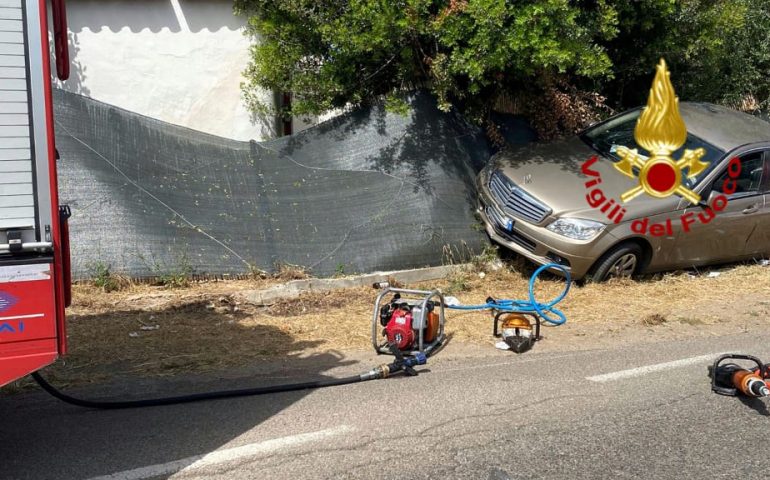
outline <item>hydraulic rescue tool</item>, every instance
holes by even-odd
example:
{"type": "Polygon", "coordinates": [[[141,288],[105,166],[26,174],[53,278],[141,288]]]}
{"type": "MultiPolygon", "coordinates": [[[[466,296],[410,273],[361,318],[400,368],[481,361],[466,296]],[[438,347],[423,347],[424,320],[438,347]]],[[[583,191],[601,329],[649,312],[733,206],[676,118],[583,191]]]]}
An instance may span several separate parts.
{"type": "Polygon", "coordinates": [[[764,364],[756,357],[750,355],[736,354],[725,354],[717,358],[713,365],[708,368],[712,383],[712,391],[720,395],[735,396],[740,394],[751,397],[765,397],[770,396],[770,364],[764,364]],[[726,362],[730,360],[745,360],[753,363],[756,368],[746,368],[734,362],[726,362]]]}
{"type": "Polygon", "coordinates": [[[541,320],[556,326],[564,324],[566,320],[566,315],[555,307],[568,293],[571,286],[571,277],[568,269],[558,264],[546,264],[537,268],[530,278],[528,288],[528,300],[514,300],[487,298],[484,304],[472,305],[448,304],[447,308],[459,310],[490,310],[494,319],[493,326],[493,336],[498,338],[502,337],[502,341],[496,344],[496,348],[522,353],[533,347],[535,341],[540,340],[540,334],[541,320]],[[565,287],[559,295],[547,303],[538,302],[535,296],[535,283],[540,274],[547,270],[560,270],[565,277],[565,287]]]}
{"type": "Polygon", "coordinates": [[[524,312],[511,313],[502,311],[494,314],[493,337],[502,338],[502,342],[496,346],[501,349],[509,349],[517,353],[523,353],[534,346],[534,342],[540,339],[540,330],[541,324],[540,319],[536,314],[524,312]]]}

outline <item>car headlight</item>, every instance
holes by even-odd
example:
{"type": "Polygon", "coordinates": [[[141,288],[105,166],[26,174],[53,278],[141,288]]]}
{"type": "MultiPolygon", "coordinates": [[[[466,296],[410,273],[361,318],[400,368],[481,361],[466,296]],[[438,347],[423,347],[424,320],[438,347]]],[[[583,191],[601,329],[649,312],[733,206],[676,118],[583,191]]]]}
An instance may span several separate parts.
{"type": "Polygon", "coordinates": [[[575,218],[560,218],[545,227],[549,230],[563,236],[574,239],[581,240],[589,240],[593,238],[601,232],[605,228],[604,224],[595,221],[575,218]]]}

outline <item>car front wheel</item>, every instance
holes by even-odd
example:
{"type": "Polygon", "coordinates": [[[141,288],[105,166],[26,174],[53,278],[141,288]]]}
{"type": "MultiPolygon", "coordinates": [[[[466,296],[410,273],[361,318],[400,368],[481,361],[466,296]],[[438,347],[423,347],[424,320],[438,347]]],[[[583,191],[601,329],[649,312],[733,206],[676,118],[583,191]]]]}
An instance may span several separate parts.
{"type": "Polygon", "coordinates": [[[642,250],[640,246],[634,243],[624,243],[614,247],[604,254],[596,264],[590,279],[595,282],[600,282],[605,281],[611,278],[628,278],[637,273],[641,264],[642,256],[642,250]]]}

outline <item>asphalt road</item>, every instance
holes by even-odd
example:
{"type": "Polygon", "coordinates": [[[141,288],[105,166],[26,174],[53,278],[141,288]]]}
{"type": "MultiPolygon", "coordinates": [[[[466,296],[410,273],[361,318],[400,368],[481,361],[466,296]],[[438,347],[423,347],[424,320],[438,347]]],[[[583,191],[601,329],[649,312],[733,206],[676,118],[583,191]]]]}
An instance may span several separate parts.
{"type": "MultiPolygon", "coordinates": [[[[486,356],[458,357],[446,349],[417,378],[396,378],[320,390],[143,410],[95,411],[68,406],[39,392],[0,397],[0,479],[277,479],[466,479],[500,480],[522,478],[761,478],[767,475],[770,460],[765,453],[770,424],[768,403],[712,395],[705,368],[719,352],[735,351],[753,354],[770,361],[769,335],[745,335],[577,352],[514,354],[492,351],[486,356]]],[[[213,380],[169,384],[176,393],[214,386],[213,380]]],[[[335,376],[362,370],[366,365],[343,365],[323,373],[335,376]]],[[[156,393],[170,386],[149,381],[136,388],[156,393]]],[[[91,387],[79,393],[94,395],[99,389],[91,387]]],[[[109,393],[125,395],[127,390],[113,388],[109,393]]]]}

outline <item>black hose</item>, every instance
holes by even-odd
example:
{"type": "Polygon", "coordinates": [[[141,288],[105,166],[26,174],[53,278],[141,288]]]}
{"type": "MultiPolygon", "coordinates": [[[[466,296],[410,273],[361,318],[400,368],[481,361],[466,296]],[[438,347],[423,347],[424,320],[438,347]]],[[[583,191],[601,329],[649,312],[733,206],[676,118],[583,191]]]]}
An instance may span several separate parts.
{"type": "Polygon", "coordinates": [[[180,404],[227,398],[250,396],[328,387],[356,383],[365,379],[360,375],[337,379],[329,379],[309,382],[278,385],[245,389],[207,392],[180,396],[128,401],[97,401],[78,399],[65,394],[54,387],[43,378],[37,371],[31,374],[35,381],[48,393],[62,401],[80,407],[99,409],[123,409],[180,404]]]}

